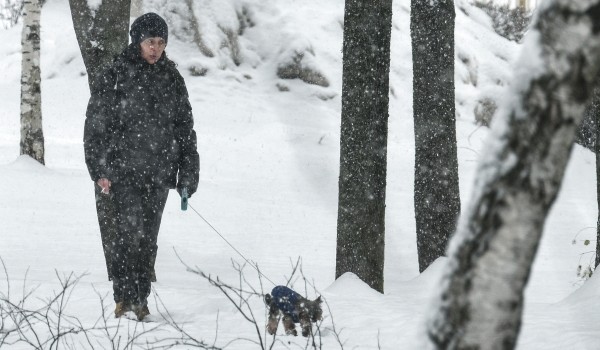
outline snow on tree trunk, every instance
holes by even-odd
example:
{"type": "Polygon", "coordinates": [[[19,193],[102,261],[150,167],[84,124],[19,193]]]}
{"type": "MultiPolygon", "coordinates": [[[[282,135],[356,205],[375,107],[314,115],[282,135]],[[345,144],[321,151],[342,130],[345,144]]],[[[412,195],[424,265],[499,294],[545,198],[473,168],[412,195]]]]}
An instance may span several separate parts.
{"type": "Polygon", "coordinates": [[[347,272],[352,272],[376,290],[383,292],[384,244],[385,240],[385,192],[386,184],[389,87],[390,42],[392,20],[392,0],[382,0],[372,3],[359,0],[346,0],[345,6],[343,50],[343,71],[340,162],[338,217],[336,267],[336,278],[347,272]]]}
{"type": "Polygon", "coordinates": [[[207,45],[203,39],[203,35],[200,27],[198,19],[194,12],[194,6],[192,0],[186,0],[185,2],[188,9],[188,12],[184,14],[189,16],[190,29],[189,29],[193,31],[193,40],[202,54],[208,57],[214,57],[214,53],[207,45]]]}
{"type": "Polygon", "coordinates": [[[69,0],[74,29],[88,75],[88,82],[91,88],[97,76],[101,73],[103,68],[113,60],[114,56],[120,53],[127,47],[129,40],[129,24],[131,5],[131,0],[92,1],[84,0],[69,0]]]}
{"type": "Polygon", "coordinates": [[[536,22],[527,36],[515,76],[518,80],[507,102],[494,121],[488,145],[479,167],[472,200],[460,220],[457,232],[450,244],[449,259],[442,276],[440,291],[427,324],[427,338],[431,349],[511,349],[515,347],[521,324],[524,292],[548,212],[558,193],[574,140],[576,129],[583,117],[584,109],[591,97],[600,64],[600,0],[549,0],[541,5],[536,22]]]}
{"type": "Polygon", "coordinates": [[[144,14],[144,11],[143,0],[131,0],[131,3],[130,16],[136,18],[144,14]]]}
{"type": "Polygon", "coordinates": [[[24,7],[22,37],[21,43],[22,47],[21,97],[21,131],[20,154],[30,156],[42,164],[44,164],[44,139],[42,125],[41,86],[40,55],[40,28],[41,6],[39,0],[25,0],[24,7]]]}
{"type": "Polygon", "coordinates": [[[590,108],[593,112],[593,117],[595,121],[595,133],[596,135],[594,145],[596,163],[597,193],[597,205],[598,212],[597,216],[596,239],[596,254],[594,268],[600,265],[600,141],[600,86],[597,85],[594,91],[593,100],[590,108]]]}

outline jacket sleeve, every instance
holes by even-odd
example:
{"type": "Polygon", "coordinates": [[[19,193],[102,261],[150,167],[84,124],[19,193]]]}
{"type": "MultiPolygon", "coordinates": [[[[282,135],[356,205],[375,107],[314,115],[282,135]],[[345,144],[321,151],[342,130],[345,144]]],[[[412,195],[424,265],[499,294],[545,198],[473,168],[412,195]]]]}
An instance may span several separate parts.
{"type": "Polygon", "coordinates": [[[95,182],[101,178],[106,178],[111,179],[109,167],[107,160],[111,122],[114,114],[114,110],[116,75],[114,69],[108,68],[97,78],[91,86],[91,93],[86,112],[86,118],[84,128],[84,150],[86,163],[91,179],[95,182]]]}
{"type": "Polygon", "coordinates": [[[180,193],[183,188],[187,186],[190,197],[198,188],[200,164],[199,157],[197,150],[197,140],[192,112],[187,90],[183,78],[177,73],[177,96],[178,100],[177,107],[177,114],[175,126],[175,135],[179,148],[179,153],[177,189],[180,193]]]}

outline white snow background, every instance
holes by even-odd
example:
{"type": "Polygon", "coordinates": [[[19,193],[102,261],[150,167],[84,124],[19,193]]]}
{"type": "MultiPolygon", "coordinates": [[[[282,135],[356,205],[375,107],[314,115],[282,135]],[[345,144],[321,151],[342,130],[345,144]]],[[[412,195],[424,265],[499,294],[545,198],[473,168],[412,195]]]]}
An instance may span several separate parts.
{"type": "MultiPolygon", "coordinates": [[[[311,298],[321,295],[326,299],[325,318],[321,326],[323,349],[341,349],[333,330],[333,322],[345,349],[419,349],[419,332],[443,261],[443,257],[422,274],[418,274],[413,203],[414,136],[413,131],[409,0],[395,1],[393,17],[386,226],[385,295],[376,292],[349,273],[335,281],[335,263],[341,93],[343,0],[225,0],[210,8],[207,1],[195,2],[198,15],[236,27],[234,10],[246,5],[253,23],[239,39],[243,63],[237,67],[220,47],[223,32],[206,30],[206,42],[221,51],[213,58],[203,57],[194,45],[181,43],[172,34],[166,51],[177,64],[187,84],[194,113],[201,164],[200,186],[189,203],[247,258],[258,265],[264,275],[277,284],[285,284],[298,257],[308,284],[297,273],[292,280],[294,288],[311,298]],[[326,75],[330,87],[313,86],[298,80],[280,80],[275,68],[295,50],[307,48],[315,54],[305,61],[326,75]],[[191,66],[208,68],[206,76],[193,76],[188,72],[191,66]]],[[[0,32],[0,250],[8,277],[0,270],[0,291],[17,301],[25,291],[33,290],[33,306],[60,289],[58,276],[83,275],[74,289],[65,312],[92,326],[101,314],[100,295],[105,297],[109,313],[113,310],[111,283],[107,280],[94,203],[93,186],[85,168],[82,140],[85,108],[89,97],[87,79],[73,29],[67,0],[48,0],[42,11],[42,93],[46,167],[19,155],[20,25],[0,32]]],[[[596,214],[595,156],[590,152],[576,145],[559,196],[548,219],[526,294],[526,303],[518,349],[600,349],[600,280],[595,276],[586,281],[577,276],[577,265],[588,266],[594,257],[596,214]]],[[[215,287],[187,270],[175,253],[186,263],[233,285],[239,285],[239,277],[231,262],[244,263],[243,259],[192,210],[180,211],[178,195],[172,191],[163,216],[156,267],[158,279],[149,301],[154,322],[139,324],[130,320],[109,318],[109,326],[120,326],[119,333],[124,339],[131,330],[160,325],[156,294],[176,320],[197,338],[220,347],[237,338],[257,339],[255,329],[215,287]]],[[[457,0],[456,41],[456,91],[458,148],[462,205],[466,208],[487,128],[476,126],[473,111],[477,98],[501,95],[512,78],[513,63],[521,47],[494,34],[487,15],[462,0],[457,0]]],[[[285,336],[280,325],[276,348],[305,348],[305,338],[285,336]]],[[[253,297],[250,302],[262,330],[267,319],[263,301],[253,297]]],[[[241,339],[229,344],[227,349],[255,349],[259,346],[241,339]]],[[[248,265],[244,269],[247,282],[260,289],[256,272],[248,265]]],[[[166,327],[141,339],[145,340],[178,335],[166,327]]],[[[274,287],[262,278],[265,293],[274,287]]],[[[23,343],[6,348],[28,349],[23,343]]]]}

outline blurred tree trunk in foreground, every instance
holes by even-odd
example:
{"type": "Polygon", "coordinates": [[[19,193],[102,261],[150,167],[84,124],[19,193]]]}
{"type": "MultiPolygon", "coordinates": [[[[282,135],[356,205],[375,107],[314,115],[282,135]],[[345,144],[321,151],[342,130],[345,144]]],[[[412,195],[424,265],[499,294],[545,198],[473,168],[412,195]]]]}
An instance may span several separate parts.
{"type": "Polygon", "coordinates": [[[596,164],[597,188],[597,198],[598,212],[596,232],[596,254],[594,268],[600,265],[600,142],[597,141],[600,140],[600,85],[595,87],[592,102],[590,108],[593,114],[595,121],[596,140],[594,145],[595,151],[596,164]]]}
{"type": "Polygon", "coordinates": [[[30,156],[42,164],[45,164],[44,153],[44,140],[42,122],[41,85],[40,52],[40,32],[41,4],[39,0],[24,0],[24,6],[22,36],[21,40],[22,52],[21,93],[21,129],[20,154],[30,156]]]}
{"type": "Polygon", "coordinates": [[[353,272],[362,280],[378,291],[383,292],[383,281],[385,232],[385,190],[386,186],[390,48],[392,17],[392,0],[380,0],[369,2],[358,0],[346,0],[345,6],[343,50],[343,72],[340,161],[336,270],[336,278],[347,272],[353,272]]]}
{"type": "Polygon", "coordinates": [[[597,1],[581,0],[549,0],[540,10],[536,22],[526,37],[523,52],[529,53],[517,63],[519,83],[514,85],[509,106],[494,124],[488,145],[480,164],[471,203],[461,218],[457,232],[450,245],[449,260],[443,273],[439,295],[427,325],[428,340],[434,349],[511,349],[515,347],[520,329],[524,298],[524,291],[543,230],[546,217],[558,193],[574,141],[576,130],[583,117],[585,107],[591,99],[600,64],[600,5],[597,1]]]}
{"type": "Polygon", "coordinates": [[[455,12],[453,0],[442,0],[433,2],[426,0],[412,0],[411,5],[411,32],[413,59],[413,105],[415,144],[414,203],[419,269],[421,273],[438,258],[444,255],[451,235],[455,232],[457,219],[460,213],[460,199],[456,131],[454,71],[454,26],[455,12]]]}

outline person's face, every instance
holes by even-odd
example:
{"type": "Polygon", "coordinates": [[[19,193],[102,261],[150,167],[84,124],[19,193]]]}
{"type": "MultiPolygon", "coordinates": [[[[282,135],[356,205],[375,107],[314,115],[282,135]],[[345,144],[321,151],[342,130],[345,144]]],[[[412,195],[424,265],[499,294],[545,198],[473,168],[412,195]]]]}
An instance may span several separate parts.
{"type": "Polygon", "coordinates": [[[140,46],[141,48],[141,56],[147,63],[151,64],[155,64],[160,58],[166,46],[165,40],[159,37],[150,37],[152,38],[147,38],[141,42],[140,46]]]}

